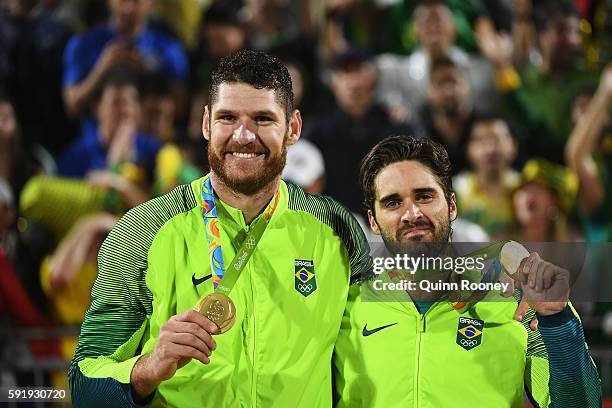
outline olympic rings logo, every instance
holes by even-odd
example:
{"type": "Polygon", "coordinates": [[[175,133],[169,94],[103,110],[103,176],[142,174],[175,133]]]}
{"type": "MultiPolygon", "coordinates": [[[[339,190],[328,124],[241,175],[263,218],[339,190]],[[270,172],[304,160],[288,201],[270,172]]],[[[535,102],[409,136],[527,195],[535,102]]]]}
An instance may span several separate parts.
{"type": "Polygon", "coordinates": [[[246,248],[252,249],[254,248],[256,244],[256,240],[252,237],[249,237],[245,244],[248,247],[246,248]]]}
{"type": "Polygon", "coordinates": [[[297,287],[300,292],[305,293],[309,293],[311,290],[312,292],[312,286],[307,284],[298,284],[298,286],[297,287]]]}
{"type": "Polygon", "coordinates": [[[462,345],[466,347],[473,347],[477,345],[479,343],[475,340],[473,340],[461,339],[461,345],[462,345]]]}

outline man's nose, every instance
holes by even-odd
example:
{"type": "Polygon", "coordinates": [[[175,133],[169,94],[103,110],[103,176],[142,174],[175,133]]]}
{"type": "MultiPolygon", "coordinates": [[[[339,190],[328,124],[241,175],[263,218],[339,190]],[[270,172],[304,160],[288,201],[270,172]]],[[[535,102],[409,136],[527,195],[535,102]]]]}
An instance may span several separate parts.
{"type": "Polygon", "coordinates": [[[249,130],[245,124],[241,124],[238,128],[234,130],[233,134],[233,138],[235,142],[243,146],[253,142],[256,138],[255,134],[249,130]]]}
{"type": "Polygon", "coordinates": [[[422,219],[424,215],[421,210],[420,206],[413,202],[408,202],[406,209],[402,216],[401,221],[404,222],[414,223],[416,221],[422,219]]]}

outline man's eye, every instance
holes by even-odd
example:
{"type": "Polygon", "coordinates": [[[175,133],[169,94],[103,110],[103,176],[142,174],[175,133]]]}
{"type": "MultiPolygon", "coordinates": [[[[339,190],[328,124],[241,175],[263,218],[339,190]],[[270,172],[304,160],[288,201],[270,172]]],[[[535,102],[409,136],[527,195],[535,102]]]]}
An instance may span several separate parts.
{"type": "Polygon", "coordinates": [[[256,122],[259,123],[267,123],[272,122],[272,119],[270,117],[264,116],[257,116],[255,119],[256,122]]]}
{"type": "Polygon", "coordinates": [[[219,121],[220,120],[224,122],[230,122],[234,120],[234,116],[232,115],[223,115],[219,117],[219,121]]]}
{"type": "Polygon", "coordinates": [[[393,209],[398,207],[400,206],[400,202],[396,200],[391,200],[393,201],[389,201],[385,204],[385,208],[389,209],[393,209]]]}
{"type": "Polygon", "coordinates": [[[430,194],[421,194],[417,196],[417,200],[422,202],[423,201],[429,201],[433,199],[433,196],[430,194]]]}

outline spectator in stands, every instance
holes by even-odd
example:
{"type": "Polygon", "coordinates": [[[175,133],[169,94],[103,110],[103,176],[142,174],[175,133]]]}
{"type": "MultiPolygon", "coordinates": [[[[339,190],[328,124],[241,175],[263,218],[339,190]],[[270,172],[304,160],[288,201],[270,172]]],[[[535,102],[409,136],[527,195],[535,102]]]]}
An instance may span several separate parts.
{"type": "Polygon", "coordinates": [[[161,141],[166,142],[173,140],[175,137],[174,125],[176,113],[176,105],[169,82],[162,77],[154,75],[145,78],[141,88],[141,110],[139,130],[150,135],[154,136],[161,141]]]}
{"type": "Polygon", "coordinates": [[[480,32],[479,43],[482,51],[492,62],[496,68],[496,82],[499,90],[503,95],[503,112],[519,130],[520,141],[529,138],[528,153],[533,156],[537,155],[559,163],[563,163],[563,150],[571,130],[571,121],[568,113],[570,102],[580,89],[596,84],[596,73],[586,67],[582,58],[584,53],[579,27],[580,19],[575,9],[568,2],[553,0],[544,0],[535,5],[534,16],[537,42],[540,53],[539,63],[527,64],[519,73],[512,65],[512,42],[508,35],[487,31],[480,32]]]}
{"type": "MultiPolygon", "coordinates": [[[[579,197],[580,213],[585,234],[588,242],[597,243],[612,242],[612,130],[610,118],[610,108],[612,104],[612,66],[608,66],[602,73],[598,87],[594,93],[584,92],[578,95],[573,104],[572,115],[575,125],[565,150],[567,163],[577,173],[579,180],[579,197]]],[[[612,286],[612,277],[609,266],[609,252],[606,245],[589,245],[591,259],[590,274],[596,284],[596,299],[609,302],[612,286]]],[[[612,303],[598,303],[595,308],[595,314],[606,315],[604,321],[612,321],[612,303]]],[[[603,329],[610,334],[610,327],[603,329]]]]}
{"type": "MultiPolygon", "coordinates": [[[[0,329],[4,321],[4,317],[8,316],[12,324],[17,327],[50,328],[50,315],[46,313],[45,304],[40,287],[37,273],[31,274],[25,269],[27,262],[24,258],[32,254],[23,250],[23,242],[15,225],[16,213],[15,203],[11,189],[8,183],[0,177],[0,329]]],[[[53,339],[41,339],[29,342],[29,351],[36,356],[59,356],[59,346],[53,339]]],[[[8,348],[7,344],[2,344],[2,348],[8,348]]],[[[0,335],[0,344],[2,339],[3,335],[0,335]]],[[[0,353],[0,360],[4,357],[0,353]]],[[[39,261],[39,257],[34,260],[39,261]]]]}
{"type": "Polygon", "coordinates": [[[215,0],[209,7],[204,10],[202,19],[203,23],[199,35],[199,44],[193,55],[193,72],[192,85],[195,91],[192,99],[188,133],[193,140],[201,141],[201,124],[202,106],[207,105],[209,82],[212,71],[220,59],[235,53],[242,49],[247,47],[247,25],[241,20],[238,5],[233,2],[215,0]]]}
{"type": "Polygon", "coordinates": [[[540,159],[530,159],[525,165],[521,173],[521,181],[519,187],[514,191],[512,200],[516,222],[516,228],[512,237],[520,242],[573,242],[579,239],[579,234],[569,225],[568,216],[573,207],[578,189],[578,180],[575,174],[568,168],[540,159]]]}
{"type": "Polygon", "coordinates": [[[452,171],[455,175],[467,167],[466,149],[467,141],[475,118],[480,115],[475,110],[470,100],[471,90],[466,74],[457,64],[447,57],[440,57],[432,61],[430,72],[431,81],[427,91],[427,104],[423,107],[420,116],[426,135],[444,146],[448,152],[453,167],[452,171]]]}
{"type": "Polygon", "coordinates": [[[512,192],[519,184],[519,174],[510,167],[516,156],[517,146],[505,121],[498,117],[481,117],[474,121],[467,146],[467,154],[472,170],[463,172],[454,178],[453,184],[457,199],[460,217],[478,224],[494,239],[506,238],[510,233],[513,225],[512,192]]]}
{"type": "MultiPolygon", "coordinates": [[[[245,22],[241,19],[239,5],[237,2],[215,0],[204,12],[200,38],[200,47],[206,57],[210,59],[209,64],[214,64],[214,61],[218,61],[222,58],[237,52],[245,47],[247,43],[247,34],[245,22]]],[[[203,72],[197,72],[200,76],[207,74],[203,72]]],[[[210,67],[206,70],[210,72],[210,67]]]]}
{"type": "Polygon", "coordinates": [[[354,212],[366,216],[361,203],[358,177],[361,158],[379,141],[388,136],[401,133],[408,134],[412,133],[412,128],[405,124],[393,125],[386,110],[374,101],[374,90],[377,79],[377,72],[369,56],[361,50],[352,47],[335,58],[330,86],[336,99],[336,106],[327,114],[315,120],[307,136],[319,149],[323,153],[327,176],[325,194],[331,195],[354,212]]]}
{"type": "Polygon", "coordinates": [[[179,113],[184,107],[185,90],[184,83],[188,77],[188,63],[183,47],[179,42],[164,34],[153,29],[147,25],[147,16],[153,0],[108,0],[110,19],[107,24],[94,27],[80,35],[73,37],[67,45],[64,57],[64,73],[63,80],[65,105],[69,113],[74,117],[84,113],[102,79],[108,71],[119,66],[128,66],[134,69],[161,74],[171,81],[179,113]]]}
{"type": "Polygon", "coordinates": [[[6,97],[0,94],[0,177],[6,180],[10,185],[13,192],[18,196],[28,179],[32,176],[39,173],[48,174],[53,173],[55,165],[49,153],[42,147],[24,140],[21,135],[20,125],[18,122],[12,102],[6,97]]]}
{"type": "Polygon", "coordinates": [[[65,23],[54,17],[44,1],[34,0],[10,1],[6,13],[0,8],[0,86],[5,85],[7,94],[13,102],[17,116],[20,120],[23,137],[30,142],[40,143],[54,153],[58,153],[69,143],[72,130],[63,106],[61,89],[62,55],[65,45],[72,34],[71,30],[65,23]]]}
{"type": "Polygon", "coordinates": [[[22,220],[17,230],[15,222],[17,216],[16,205],[17,200],[13,197],[18,197],[29,178],[36,174],[43,174],[51,172],[52,164],[46,162],[50,156],[40,147],[33,146],[21,140],[19,126],[11,102],[0,94],[0,185],[0,207],[4,208],[0,217],[0,246],[21,278],[28,292],[36,301],[39,305],[43,304],[38,277],[38,263],[44,254],[53,244],[53,240],[46,231],[22,220]]]}
{"type": "MultiPolygon", "coordinates": [[[[305,139],[300,139],[296,144],[289,147],[287,153],[287,161],[282,174],[283,179],[294,183],[300,186],[307,194],[321,194],[324,192],[326,179],[323,156],[317,147],[309,141],[305,139]]],[[[377,240],[381,239],[371,232],[366,219],[361,215],[357,213],[353,213],[353,215],[361,227],[368,241],[377,240]]]]}
{"type": "Polygon", "coordinates": [[[151,169],[161,144],[155,137],[138,131],[140,111],[139,96],[139,88],[135,77],[130,73],[124,70],[114,70],[108,72],[101,84],[95,107],[95,112],[98,124],[96,128],[87,128],[77,141],[68,148],[59,160],[59,169],[62,176],[83,178],[89,171],[108,169],[127,163],[134,163],[139,166],[151,169]]]}
{"type": "Polygon", "coordinates": [[[586,216],[586,232],[590,242],[612,242],[612,190],[611,186],[612,168],[612,136],[609,113],[612,102],[612,66],[608,66],[603,72],[596,92],[591,96],[578,97],[574,104],[573,115],[575,122],[575,127],[569,139],[565,150],[567,163],[576,173],[580,182],[579,202],[581,210],[586,216]]]}
{"type": "Polygon", "coordinates": [[[95,278],[97,253],[103,240],[117,222],[117,216],[103,212],[81,218],[74,226],[66,237],[60,242],[48,264],[43,264],[42,273],[43,286],[47,295],[60,310],[61,317],[66,319],[65,324],[77,324],[81,322],[89,300],[87,295],[95,278]],[[81,293],[69,290],[77,281],[84,282],[76,287],[81,293]],[[66,299],[61,303],[60,298],[69,296],[73,299],[66,299]],[[71,304],[73,306],[62,308],[62,304],[71,304]],[[78,304],[74,304],[75,299],[81,300],[78,304]],[[84,273],[88,276],[79,276],[84,273]]]}
{"type": "Polygon", "coordinates": [[[276,51],[276,55],[287,68],[292,79],[292,83],[294,96],[294,107],[300,110],[303,121],[302,130],[303,134],[307,134],[316,117],[327,112],[336,105],[335,98],[332,92],[323,82],[325,76],[311,71],[301,62],[303,57],[301,58],[296,57],[290,49],[280,49],[276,51]]]}
{"type": "Polygon", "coordinates": [[[469,55],[455,45],[456,35],[456,29],[452,11],[442,0],[422,2],[415,10],[413,14],[415,34],[419,46],[411,55],[407,56],[384,54],[377,59],[377,66],[381,74],[377,92],[378,99],[391,109],[396,117],[413,116],[418,115],[423,106],[426,102],[432,61],[442,57],[448,57],[461,69],[466,72],[468,81],[471,85],[473,102],[479,109],[488,109],[493,108],[496,96],[493,81],[493,69],[490,63],[482,58],[469,55]]]}
{"type": "Polygon", "coordinates": [[[314,16],[318,6],[329,8],[333,1],[318,3],[312,0],[294,1],[275,1],[266,0],[262,1],[239,1],[244,4],[241,14],[246,18],[249,28],[249,40],[256,49],[270,50],[280,45],[303,42],[306,37],[311,37],[314,33],[314,16]]]}

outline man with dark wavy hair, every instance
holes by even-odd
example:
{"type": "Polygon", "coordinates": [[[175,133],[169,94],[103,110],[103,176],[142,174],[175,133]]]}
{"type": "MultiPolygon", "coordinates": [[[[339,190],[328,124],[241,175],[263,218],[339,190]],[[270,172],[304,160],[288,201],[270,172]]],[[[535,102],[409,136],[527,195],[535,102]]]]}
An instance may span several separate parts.
{"type": "MultiPolygon", "coordinates": [[[[408,295],[386,292],[379,292],[382,283],[393,283],[398,271],[394,268],[368,281],[352,287],[334,355],[338,406],[390,407],[395,406],[438,407],[523,407],[524,391],[538,407],[601,407],[601,387],[596,368],[587,351],[581,324],[567,299],[569,272],[541,259],[536,252],[524,257],[513,272],[523,296],[532,308],[524,317],[522,324],[514,319],[516,303],[510,298],[493,294],[485,300],[457,302],[451,290],[429,290],[420,285],[419,277],[432,278],[417,271],[409,280],[416,289],[406,284],[408,295]],[[537,331],[529,330],[529,322],[535,310],[540,324],[537,331]]],[[[382,236],[386,247],[392,255],[407,253],[415,257],[414,249],[449,242],[451,233],[450,222],[457,216],[457,207],[452,187],[448,154],[441,145],[430,140],[398,136],[382,140],[363,158],[360,178],[372,231],[382,236]]],[[[442,283],[450,284],[460,271],[456,270],[436,274],[442,283]]],[[[480,278],[479,269],[474,272],[462,272],[460,279],[469,279],[471,274],[480,278]]],[[[451,252],[433,251],[438,256],[451,252]]]]}
{"type": "Polygon", "coordinates": [[[70,370],[70,382],[74,406],[130,406],[152,402],[154,406],[233,407],[250,406],[273,407],[328,407],[332,405],[331,356],[346,301],[350,281],[372,267],[364,234],[348,211],[331,198],[307,195],[301,188],[280,179],[286,156],[286,147],[300,139],[301,116],[292,106],[293,93],[288,70],[278,60],[260,52],[244,50],[221,61],[213,74],[209,103],[203,114],[203,134],[207,141],[211,173],[133,209],[123,217],[104,242],[99,255],[99,275],[92,291],[92,304],[86,314],[78,346],[70,370]]]}

